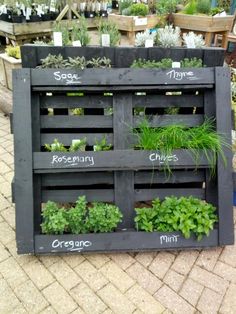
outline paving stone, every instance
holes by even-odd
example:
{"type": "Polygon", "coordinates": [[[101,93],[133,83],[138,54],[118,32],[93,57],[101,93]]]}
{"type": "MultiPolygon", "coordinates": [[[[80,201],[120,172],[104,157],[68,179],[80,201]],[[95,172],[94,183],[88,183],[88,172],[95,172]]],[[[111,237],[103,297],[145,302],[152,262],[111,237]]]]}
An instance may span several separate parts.
{"type": "Polygon", "coordinates": [[[185,299],[192,305],[195,306],[197,303],[201,295],[204,288],[203,286],[193,280],[189,278],[184,282],[184,283],[182,288],[179,294],[185,299]]]}
{"type": "Polygon", "coordinates": [[[173,254],[166,252],[160,252],[155,258],[149,267],[149,268],[158,278],[162,279],[171,266],[174,261],[175,257],[173,254]]]}
{"type": "Polygon", "coordinates": [[[6,209],[1,212],[1,214],[4,219],[12,229],[15,229],[15,209],[14,211],[13,207],[10,207],[6,209]]]}
{"type": "Polygon", "coordinates": [[[218,313],[219,308],[223,297],[223,295],[221,295],[210,289],[206,288],[205,287],[197,305],[197,309],[202,313],[207,314],[211,314],[218,313]]]}
{"type": "Polygon", "coordinates": [[[40,290],[46,287],[56,280],[53,277],[44,265],[38,260],[35,260],[22,266],[24,270],[30,278],[38,288],[40,290]]]}
{"type": "MultiPolygon", "coordinates": [[[[95,294],[93,290],[88,287],[85,283],[82,283],[72,289],[70,293],[71,295],[85,312],[85,313],[92,314],[98,314],[103,313],[106,309],[107,307],[101,299],[95,294]]],[[[112,296],[113,297],[111,294],[110,297],[112,296]]]]}
{"type": "Polygon", "coordinates": [[[160,288],[154,296],[162,305],[170,310],[174,313],[179,314],[190,314],[195,312],[194,308],[187,302],[171,289],[168,286],[164,285],[164,286],[160,288]]]}
{"type": "Polygon", "coordinates": [[[235,314],[236,312],[236,286],[235,284],[231,284],[228,289],[222,303],[222,305],[219,311],[220,314],[235,314]]]}
{"type": "Polygon", "coordinates": [[[9,207],[11,206],[11,202],[10,204],[5,197],[0,193],[0,211],[4,210],[9,207]]]}
{"type": "MultiPolygon", "coordinates": [[[[12,171],[11,171],[7,173],[2,176],[6,179],[7,182],[11,184],[14,176],[14,172],[12,171]]],[[[10,168],[11,168],[10,164],[11,165],[13,161],[12,159],[12,161],[8,161],[8,164],[10,168]]]]}
{"type": "Polygon", "coordinates": [[[28,279],[25,273],[15,260],[13,257],[11,257],[1,262],[0,266],[0,271],[4,278],[13,289],[24,282],[28,279]]]}
{"type": "Polygon", "coordinates": [[[84,262],[80,264],[76,267],[74,269],[77,274],[94,290],[96,291],[99,289],[100,289],[108,283],[107,279],[103,276],[103,274],[98,271],[91,263],[86,260],[84,262]]]}
{"type": "MultiPolygon", "coordinates": [[[[114,313],[111,309],[107,309],[102,313],[105,314],[113,314],[114,313]]],[[[136,310],[135,312],[132,314],[136,314],[136,310]]],[[[137,312],[137,314],[138,314],[138,313],[137,312]]]]}
{"type": "Polygon", "coordinates": [[[166,309],[156,300],[147,292],[141,287],[136,284],[128,290],[125,294],[139,309],[145,313],[152,314],[156,314],[161,313],[166,309]]]}
{"type": "Polygon", "coordinates": [[[214,269],[214,273],[223,278],[226,280],[230,281],[234,283],[236,283],[236,269],[229,265],[221,262],[222,261],[218,261],[214,269]]]}
{"type": "Polygon", "coordinates": [[[112,261],[106,263],[100,270],[104,276],[122,292],[124,292],[131,287],[135,283],[133,279],[131,278],[121,269],[112,261]]]}
{"type": "Polygon", "coordinates": [[[4,279],[0,279],[0,313],[4,314],[7,313],[13,313],[13,310],[18,306],[20,306],[20,303],[15,294],[14,294],[12,290],[4,279]]]}
{"type": "Polygon", "coordinates": [[[1,266],[1,262],[5,260],[10,257],[10,253],[6,250],[5,246],[3,246],[0,242],[0,264],[1,266]]]}
{"type": "Polygon", "coordinates": [[[38,290],[30,280],[28,280],[22,284],[17,286],[14,291],[17,296],[20,300],[28,312],[29,313],[38,313],[48,306],[48,303],[38,290]]]}
{"type": "Polygon", "coordinates": [[[106,262],[110,261],[110,258],[104,254],[90,254],[92,255],[87,255],[86,258],[89,262],[93,264],[93,266],[94,266],[98,269],[102,267],[106,262]]]}
{"type": "Polygon", "coordinates": [[[60,261],[61,259],[61,257],[60,256],[52,255],[50,256],[40,256],[39,259],[44,265],[47,268],[54,264],[55,263],[60,261]]]}
{"type": "Polygon", "coordinates": [[[63,260],[71,267],[74,268],[83,262],[86,259],[82,256],[84,255],[66,255],[68,256],[63,256],[63,260]]]}
{"type": "Polygon", "coordinates": [[[74,270],[73,271],[67,263],[63,260],[61,258],[61,260],[53,264],[48,268],[50,272],[54,275],[57,281],[67,290],[69,290],[76,286],[81,282],[81,278],[76,274],[74,270]]]}
{"type": "Polygon", "coordinates": [[[5,162],[1,161],[0,162],[0,172],[2,175],[7,173],[10,172],[11,172],[11,168],[8,166],[7,165],[5,162]]]}
{"type": "Polygon", "coordinates": [[[42,291],[44,296],[53,307],[56,311],[57,313],[61,314],[65,314],[70,313],[76,309],[77,307],[76,303],[63,287],[56,282],[55,282],[43,290],[42,291]]]}
{"type": "Polygon", "coordinates": [[[12,194],[11,187],[11,183],[7,182],[6,180],[5,183],[1,185],[1,192],[3,196],[7,198],[10,197],[11,197],[11,192],[12,194]]]}
{"type": "Polygon", "coordinates": [[[16,307],[11,313],[12,314],[28,314],[28,312],[24,307],[23,305],[20,305],[16,307]]]}
{"type": "Polygon", "coordinates": [[[230,246],[226,246],[223,250],[223,251],[219,259],[223,262],[232,266],[232,267],[236,267],[236,234],[235,236],[235,244],[230,246]]]}
{"type": "Polygon", "coordinates": [[[135,259],[145,267],[148,267],[152,262],[155,257],[156,257],[157,253],[155,252],[149,252],[147,253],[141,252],[136,255],[135,259]]]}
{"type": "Polygon", "coordinates": [[[116,288],[116,287],[109,283],[109,284],[97,292],[97,293],[100,297],[109,307],[114,313],[119,314],[129,314],[133,313],[136,308],[132,302],[116,288]]]}
{"type": "Polygon", "coordinates": [[[166,274],[163,280],[165,283],[175,291],[178,292],[181,287],[184,281],[185,277],[182,275],[170,269],[166,274]]]}
{"type": "Polygon", "coordinates": [[[209,271],[212,271],[222,251],[222,248],[217,248],[215,249],[203,250],[199,255],[197,260],[195,264],[201,267],[204,268],[209,271]]]}
{"type": "Polygon", "coordinates": [[[197,251],[181,251],[176,258],[172,266],[172,269],[181,274],[184,275],[188,274],[196,260],[199,254],[199,252],[197,251]]]}
{"type": "Polygon", "coordinates": [[[189,277],[196,281],[202,285],[213,290],[218,293],[223,294],[224,294],[229,284],[228,283],[228,282],[216,275],[201,268],[197,266],[194,266],[189,275],[189,277]]]}
{"type": "MultiPolygon", "coordinates": [[[[81,308],[77,308],[76,310],[71,313],[72,314],[86,314],[81,308]]],[[[103,314],[105,313],[104,311],[103,314]]]]}
{"type": "Polygon", "coordinates": [[[130,254],[126,253],[117,253],[113,254],[108,254],[109,257],[120,267],[124,270],[128,268],[128,267],[134,263],[135,263],[135,260],[130,254]]]}
{"type": "Polygon", "coordinates": [[[52,306],[48,306],[48,307],[44,309],[44,310],[39,313],[41,314],[56,314],[57,313],[53,308],[52,306]]]}
{"type": "Polygon", "coordinates": [[[10,253],[15,259],[20,266],[21,266],[30,262],[37,259],[35,256],[31,255],[18,255],[16,249],[16,243],[15,238],[14,240],[6,244],[6,248],[8,249],[10,253]]]}
{"type": "Polygon", "coordinates": [[[127,274],[133,278],[135,280],[147,291],[151,294],[153,294],[161,287],[162,283],[160,279],[153,275],[153,273],[148,270],[143,266],[139,263],[137,262],[133,264],[127,269],[126,270],[127,274]]]}

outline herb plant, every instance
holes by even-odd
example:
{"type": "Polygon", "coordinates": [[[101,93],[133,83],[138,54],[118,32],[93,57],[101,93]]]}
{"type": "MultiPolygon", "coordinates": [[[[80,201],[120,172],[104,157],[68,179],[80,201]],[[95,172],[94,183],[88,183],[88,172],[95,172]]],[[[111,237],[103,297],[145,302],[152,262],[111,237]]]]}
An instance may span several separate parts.
{"type": "MultiPolygon", "coordinates": [[[[101,21],[99,25],[98,30],[100,35],[100,39],[102,34],[109,34],[110,36],[110,46],[114,46],[118,45],[119,42],[121,37],[120,33],[115,23],[114,23],[110,21],[101,21]]],[[[101,39],[100,40],[101,42],[101,39]]]]}
{"type": "Polygon", "coordinates": [[[209,15],[211,10],[211,1],[209,0],[200,0],[196,1],[196,7],[197,13],[209,15]]]}
{"type": "Polygon", "coordinates": [[[56,139],[55,138],[52,144],[45,144],[45,149],[50,152],[67,152],[67,150],[63,143],[61,143],[56,139]]]}
{"type": "Polygon", "coordinates": [[[48,201],[42,211],[42,215],[43,221],[41,225],[43,233],[50,234],[62,234],[66,232],[74,234],[79,234],[93,232],[110,232],[114,230],[121,221],[122,217],[122,213],[120,212],[119,208],[114,205],[100,202],[93,202],[90,204],[87,203],[85,196],[80,196],[76,202],[75,206],[68,209],[58,207],[56,203],[48,201]]]}
{"type": "Polygon", "coordinates": [[[42,65],[36,67],[39,68],[56,68],[54,69],[61,68],[66,68],[68,66],[67,61],[68,60],[64,60],[62,55],[61,54],[57,55],[53,55],[49,54],[46,58],[42,59],[41,58],[42,65]]]}
{"type": "Polygon", "coordinates": [[[73,23],[71,34],[71,40],[74,41],[75,41],[79,40],[82,46],[87,46],[89,43],[91,39],[88,31],[86,18],[83,16],[81,16],[79,20],[79,23],[73,23]]]}
{"type": "Polygon", "coordinates": [[[156,40],[156,44],[159,46],[168,48],[171,47],[176,47],[181,46],[180,28],[179,27],[175,27],[175,28],[171,25],[167,26],[163,27],[165,28],[160,28],[157,33],[156,40]]]}
{"type": "Polygon", "coordinates": [[[195,57],[194,58],[188,59],[189,58],[184,58],[184,59],[180,61],[181,65],[181,68],[200,68],[204,66],[203,63],[202,59],[199,59],[195,57]]]}
{"type": "MultiPolygon", "coordinates": [[[[138,60],[134,60],[131,66],[129,67],[134,68],[162,68],[164,69],[171,68],[173,60],[169,58],[165,58],[160,60],[160,61],[151,60],[147,60],[139,58],[138,60]]],[[[185,58],[179,62],[181,62],[181,67],[186,68],[198,68],[203,67],[203,63],[202,59],[198,59],[196,57],[189,59],[190,58],[185,58]]]]}
{"type": "Polygon", "coordinates": [[[213,230],[214,224],[219,220],[215,213],[216,209],[213,205],[192,196],[188,197],[182,197],[178,198],[174,196],[164,198],[166,199],[161,202],[158,198],[152,201],[152,208],[135,208],[136,214],[137,214],[135,218],[136,227],[138,231],[142,230],[147,232],[160,231],[164,232],[181,231],[185,238],[189,238],[193,233],[200,241],[204,235],[209,235],[210,230],[213,230]]]}
{"type": "Polygon", "coordinates": [[[73,69],[79,69],[83,70],[87,66],[87,62],[84,56],[77,56],[79,57],[75,57],[73,58],[69,57],[67,62],[66,63],[66,68],[73,69]]]}
{"type": "Polygon", "coordinates": [[[112,147],[112,145],[111,144],[107,144],[107,141],[105,137],[104,138],[103,137],[101,141],[99,141],[95,140],[94,151],[107,151],[111,149],[112,147]]]}
{"type": "Polygon", "coordinates": [[[99,57],[97,58],[92,58],[92,59],[87,62],[89,63],[87,63],[89,67],[96,68],[110,68],[111,66],[111,60],[108,58],[104,57],[100,58],[99,57]]]}
{"type": "Polygon", "coordinates": [[[135,3],[130,6],[130,15],[133,16],[146,16],[149,12],[148,6],[143,3],[135,3]]]}
{"type": "Polygon", "coordinates": [[[187,14],[192,15],[196,13],[197,13],[197,2],[194,0],[190,0],[187,4],[184,9],[184,13],[187,14]]]}
{"type": "Polygon", "coordinates": [[[16,59],[20,59],[21,58],[20,47],[21,46],[7,46],[7,48],[5,50],[6,54],[10,57],[12,57],[16,59]]]}

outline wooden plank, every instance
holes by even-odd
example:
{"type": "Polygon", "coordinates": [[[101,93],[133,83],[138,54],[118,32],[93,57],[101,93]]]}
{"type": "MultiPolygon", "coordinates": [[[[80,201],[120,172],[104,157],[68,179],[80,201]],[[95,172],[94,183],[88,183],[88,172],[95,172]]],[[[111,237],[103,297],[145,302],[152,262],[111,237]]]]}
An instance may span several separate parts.
{"type": "Polygon", "coordinates": [[[13,115],[14,129],[14,149],[15,171],[15,182],[14,186],[15,194],[16,222],[16,234],[17,250],[19,254],[32,253],[34,252],[34,210],[33,212],[34,205],[33,180],[32,167],[33,163],[32,158],[32,131],[31,127],[32,123],[31,110],[31,94],[30,83],[31,79],[30,74],[30,70],[26,69],[13,71],[13,84],[14,88],[13,97],[13,109],[14,117],[13,115]]]}
{"type": "MultiPolygon", "coordinates": [[[[71,169],[82,171],[83,169],[87,171],[100,171],[105,169],[110,170],[127,170],[150,169],[162,168],[165,164],[165,160],[169,160],[168,165],[174,168],[180,168],[187,167],[196,168],[196,163],[191,151],[185,150],[175,150],[170,156],[166,156],[157,151],[114,150],[116,151],[109,151],[91,152],[91,151],[72,153],[63,153],[59,152],[49,153],[45,152],[33,154],[34,158],[34,170],[43,170],[62,169],[66,170],[71,169]]],[[[206,157],[199,150],[199,159],[197,163],[199,168],[209,167],[209,163],[206,157]]]]}
{"type": "MultiPolygon", "coordinates": [[[[145,115],[145,119],[149,120],[148,121],[150,126],[153,127],[161,127],[174,124],[182,124],[186,126],[192,127],[200,125],[204,122],[204,117],[202,114],[188,115],[176,114],[178,115],[167,115],[155,116],[145,115]]],[[[134,119],[134,127],[139,127],[142,122],[144,119],[142,116],[135,116],[134,119]]]]}
{"type": "Polygon", "coordinates": [[[151,108],[156,107],[162,108],[171,107],[203,107],[203,96],[201,95],[169,95],[134,95],[133,98],[133,107],[147,107],[151,108]]]}
{"type": "Polygon", "coordinates": [[[210,67],[213,66],[223,66],[224,62],[224,52],[225,50],[221,48],[222,49],[217,48],[213,49],[209,48],[210,49],[204,49],[204,55],[203,60],[204,64],[210,67]]]}
{"type": "MultiPolygon", "coordinates": [[[[217,164],[218,178],[218,198],[219,220],[219,245],[233,244],[234,240],[233,218],[232,197],[233,193],[232,174],[232,153],[230,149],[224,147],[223,149],[227,163],[225,166],[222,158],[218,158],[217,164]]],[[[221,67],[215,69],[216,88],[216,122],[217,130],[220,134],[224,134],[227,139],[230,144],[231,142],[231,125],[230,121],[231,115],[230,82],[230,70],[227,68],[219,68],[221,67]]]]}
{"type": "Polygon", "coordinates": [[[34,45],[22,45],[20,48],[21,52],[22,68],[35,68],[38,64],[38,56],[37,54],[39,49],[34,45]]]}
{"type": "Polygon", "coordinates": [[[145,201],[150,201],[156,198],[158,198],[163,199],[168,196],[175,196],[179,197],[184,196],[193,196],[202,199],[206,198],[205,197],[205,193],[204,189],[196,188],[180,188],[176,189],[176,188],[157,189],[153,188],[155,189],[135,189],[134,197],[136,202],[145,201]]]}
{"type": "Polygon", "coordinates": [[[57,86],[55,87],[64,86],[107,86],[105,87],[116,85],[116,87],[138,85],[142,86],[155,85],[199,85],[197,84],[203,85],[212,84],[214,81],[214,73],[212,68],[197,68],[185,70],[183,69],[170,69],[166,70],[160,69],[116,69],[85,69],[80,71],[64,69],[57,70],[53,69],[31,69],[32,77],[32,87],[41,86],[57,86]]]}
{"type": "Polygon", "coordinates": [[[90,234],[70,235],[36,235],[35,240],[36,241],[35,248],[37,254],[48,253],[69,253],[98,252],[139,251],[143,251],[191,248],[202,248],[206,247],[217,246],[218,242],[218,234],[217,230],[212,230],[207,238],[205,235],[201,241],[197,241],[193,236],[188,239],[185,239],[180,232],[145,232],[127,231],[111,233],[90,234]]]}
{"type": "MultiPolygon", "coordinates": [[[[131,148],[130,147],[132,140],[130,129],[133,123],[132,104],[132,97],[131,93],[129,94],[124,93],[122,94],[115,94],[113,98],[113,110],[114,150],[131,148]]],[[[131,228],[134,223],[134,212],[133,208],[134,204],[134,176],[133,171],[114,171],[115,197],[115,203],[121,210],[123,214],[123,219],[119,226],[121,228],[131,228]]]]}
{"type": "Polygon", "coordinates": [[[69,108],[71,109],[76,108],[107,108],[112,106],[112,97],[108,96],[99,95],[79,96],[73,96],[55,95],[53,96],[45,96],[41,97],[41,108],[66,108],[64,107],[69,108]]]}
{"type": "Polygon", "coordinates": [[[68,190],[63,190],[59,189],[61,190],[42,190],[42,202],[44,203],[50,200],[51,201],[57,202],[61,203],[74,202],[78,199],[79,196],[83,196],[85,195],[88,202],[96,201],[109,202],[114,202],[114,193],[113,189],[95,189],[91,190],[85,189],[68,190]]]}
{"type": "Polygon", "coordinates": [[[118,68],[129,68],[134,61],[135,60],[139,58],[143,59],[147,59],[148,58],[147,51],[148,53],[148,49],[147,48],[127,47],[116,47],[115,50],[115,67],[118,68]]]}
{"type": "Polygon", "coordinates": [[[44,174],[42,177],[42,187],[50,187],[69,186],[90,185],[107,184],[112,185],[114,182],[113,172],[101,172],[100,171],[99,176],[97,172],[88,172],[86,173],[76,173],[76,175],[73,173],[56,173],[44,174]]]}
{"type": "Polygon", "coordinates": [[[77,129],[84,128],[89,128],[93,129],[102,128],[112,128],[113,125],[112,116],[91,115],[89,116],[84,115],[80,116],[68,116],[62,115],[60,116],[41,116],[41,128],[57,128],[66,129],[79,128],[77,129]]]}
{"type": "Polygon", "coordinates": [[[41,136],[41,144],[43,147],[46,143],[49,144],[53,143],[54,139],[57,139],[65,145],[68,146],[72,145],[71,144],[73,139],[81,139],[86,138],[86,141],[87,145],[91,145],[91,146],[96,144],[96,141],[100,141],[104,138],[106,138],[107,144],[113,144],[113,134],[107,133],[57,133],[42,133],[41,136]]]}
{"type": "Polygon", "coordinates": [[[139,171],[134,173],[134,183],[137,184],[157,184],[162,183],[160,184],[171,183],[175,184],[181,183],[202,182],[204,182],[205,179],[204,170],[193,171],[189,170],[183,170],[177,171],[173,170],[171,174],[167,174],[162,171],[139,171]]]}

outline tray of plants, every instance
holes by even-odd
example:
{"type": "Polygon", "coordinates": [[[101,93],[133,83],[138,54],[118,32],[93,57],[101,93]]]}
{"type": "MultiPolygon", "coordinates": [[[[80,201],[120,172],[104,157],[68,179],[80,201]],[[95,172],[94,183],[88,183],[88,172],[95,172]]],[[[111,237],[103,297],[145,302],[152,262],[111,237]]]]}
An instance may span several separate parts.
{"type": "MultiPolygon", "coordinates": [[[[185,65],[190,64],[198,67],[174,69],[162,66],[168,61],[162,61],[158,68],[144,68],[148,61],[136,60],[131,68],[109,68],[109,60],[92,59],[88,60],[77,57],[76,63],[83,61],[83,69],[76,69],[72,66],[65,68],[43,68],[14,70],[14,109],[13,114],[15,158],[14,196],[16,208],[16,233],[18,254],[89,252],[136,251],[210,247],[233,244],[232,192],[231,148],[229,144],[231,136],[230,74],[227,68],[199,68],[199,60],[185,60],[185,65]]],[[[73,60],[68,58],[67,63],[73,64],[73,60]]]]}

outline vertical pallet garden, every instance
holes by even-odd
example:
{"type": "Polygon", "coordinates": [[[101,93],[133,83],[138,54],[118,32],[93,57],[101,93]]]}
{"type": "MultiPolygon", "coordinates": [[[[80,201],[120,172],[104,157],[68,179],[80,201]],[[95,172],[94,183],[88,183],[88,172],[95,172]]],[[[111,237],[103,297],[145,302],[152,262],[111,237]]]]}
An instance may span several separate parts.
{"type": "Polygon", "coordinates": [[[233,244],[232,193],[232,158],[230,150],[223,148],[227,164],[221,158],[217,159],[216,176],[211,179],[209,161],[200,151],[197,166],[191,151],[180,149],[167,156],[163,156],[160,152],[134,149],[136,138],[131,132],[132,128],[138,128],[143,117],[136,113],[145,108],[145,113],[152,127],[169,125],[178,122],[192,127],[202,124],[205,117],[216,118],[216,130],[231,139],[230,78],[228,70],[221,67],[216,68],[159,70],[155,69],[86,69],[82,71],[60,69],[56,70],[23,69],[14,71],[14,119],[15,173],[16,234],[18,253],[50,253],[132,251],[210,247],[233,244]],[[182,196],[193,196],[207,201],[217,207],[218,222],[208,236],[199,241],[193,236],[186,240],[180,232],[148,232],[136,231],[134,227],[135,208],[158,197],[162,199],[169,195],[182,196]],[[48,235],[42,234],[40,227],[42,204],[50,200],[60,203],[74,203],[80,195],[85,195],[88,202],[97,201],[115,203],[123,213],[123,219],[115,232],[103,233],[48,235]],[[65,152],[44,152],[44,145],[57,139],[68,147],[72,140],[86,138],[86,150],[73,153],[65,152]],[[104,137],[113,148],[108,151],[93,151],[93,146],[104,137]],[[168,157],[171,175],[166,177],[163,162],[168,157]],[[179,114],[166,114],[165,108],[179,107],[179,114]],[[71,114],[71,109],[84,108],[84,114],[76,116],[71,114]]]}

